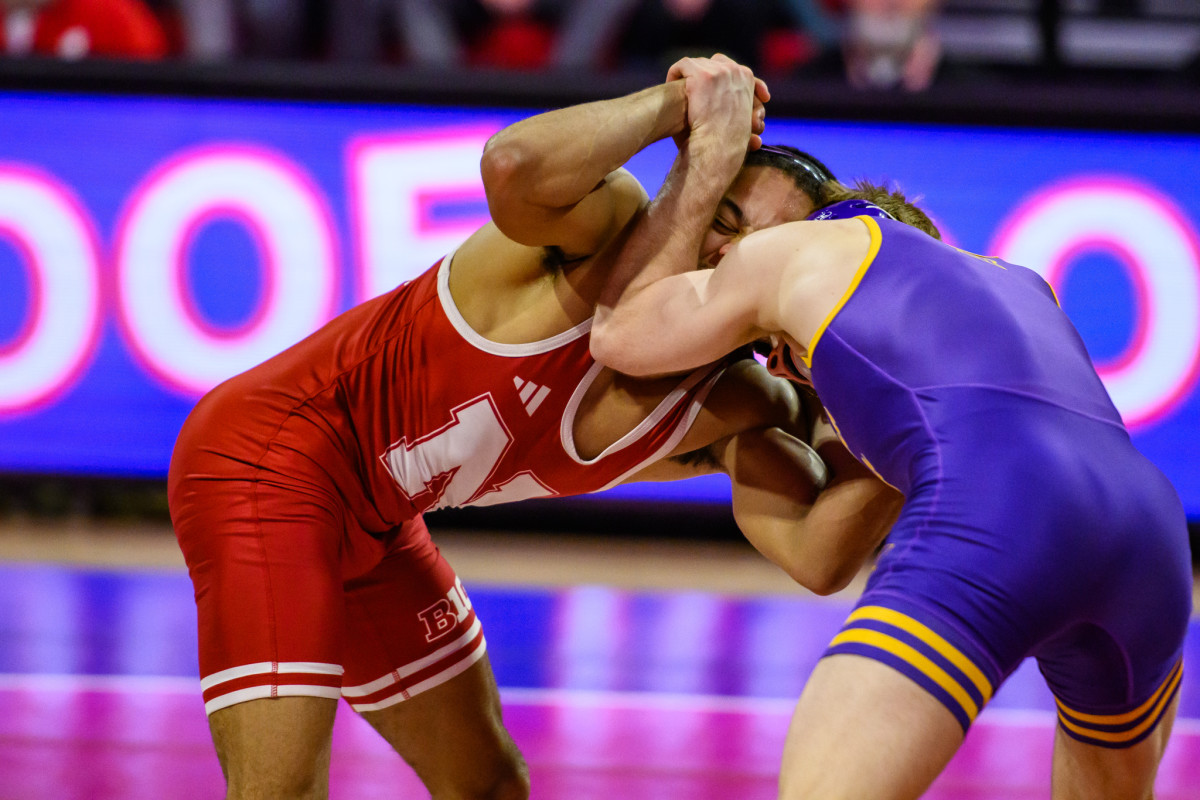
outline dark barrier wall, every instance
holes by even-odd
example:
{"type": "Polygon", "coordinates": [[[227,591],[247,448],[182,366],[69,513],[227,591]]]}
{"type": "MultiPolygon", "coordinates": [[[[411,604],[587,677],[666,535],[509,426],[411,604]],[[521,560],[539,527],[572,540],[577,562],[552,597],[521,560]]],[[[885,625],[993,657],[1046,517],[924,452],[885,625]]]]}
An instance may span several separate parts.
{"type": "MultiPolygon", "coordinates": [[[[287,346],[347,307],[407,280],[447,252],[487,217],[477,162],[487,136],[533,109],[632,90],[653,80],[627,77],[598,84],[498,75],[347,74],[304,68],[280,72],[8,64],[0,71],[0,193],[0,470],[7,473],[162,478],[177,428],[202,391],[287,346]]],[[[1094,87],[1005,87],[970,93],[954,88],[917,97],[871,96],[793,84],[777,89],[766,139],[811,150],[843,178],[889,179],[922,200],[953,245],[1035,267],[1051,282],[1076,323],[1139,447],[1169,474],[1194,520],[1200,513],[1200,203],[1200,129],[1187,94],[1102,92],[1094,87]]],[[[610,499],[720,501],[729,495],[723,477],[670,485],[643,484],[615,489],[610,499]]],[[[630,167],[653,193],[669,165],[674,147],[666,141],[638,156],[630,167]]]]}

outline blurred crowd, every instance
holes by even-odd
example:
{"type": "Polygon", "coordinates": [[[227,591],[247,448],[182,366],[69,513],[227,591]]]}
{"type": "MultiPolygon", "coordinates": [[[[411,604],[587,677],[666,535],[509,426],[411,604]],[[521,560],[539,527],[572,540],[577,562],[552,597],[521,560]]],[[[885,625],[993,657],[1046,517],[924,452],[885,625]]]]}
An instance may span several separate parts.
{"type": "Polygon", "coordinates": [[[723,52],[771,79],[801,74],[843,75],[853,87],[921,90],[952,69],[997,66],[1056,72],[1066,67],[1162,70],[1192,79],[1200,75],[1200,0],[0,0],[0,57],[175,59],[208,62],[255,59],[520,70],[573,70],[589,73],[633,70],[661,72],[681,56],[723,52]]]}
{"type": "Polygon", "coordinates": [[[299,59],[338,62],[480,67],[513,70],[570,69],[597,71],[640,69],[663,71],[680,56],[723,52],[767,75],[786,75],[814,69],[842,69],[853,85],[922,88],[931,82],[941,54],[931,24],[940,0],[0,0],[0,52],[12,57],[226,60],[239,59],[299,59]]]}

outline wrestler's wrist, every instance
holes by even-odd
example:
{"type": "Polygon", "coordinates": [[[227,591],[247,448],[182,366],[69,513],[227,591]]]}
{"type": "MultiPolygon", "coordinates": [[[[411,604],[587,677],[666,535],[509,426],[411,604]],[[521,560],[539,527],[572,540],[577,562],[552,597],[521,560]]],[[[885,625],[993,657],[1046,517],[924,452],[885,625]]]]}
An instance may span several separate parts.
{"type": "Polygon", "coordinates": [[[654,122],[651,133],[647,140],[646,145],[666,138],[678,136],[688,130],[688,103],[684,79],[677,79],[646,90],[643,96],[652,103],[654,122]]]}
{"type": "Polygon", "coordinates": [[[745,147],[748,140],[743,140],[739,146],[733,146],[727,132],[712,126],[699,126],[692,128],[687,141],[687,156],[690,170],[711,184],[718,185],[722,193],[741,168],[745,157],[745,147]]]}

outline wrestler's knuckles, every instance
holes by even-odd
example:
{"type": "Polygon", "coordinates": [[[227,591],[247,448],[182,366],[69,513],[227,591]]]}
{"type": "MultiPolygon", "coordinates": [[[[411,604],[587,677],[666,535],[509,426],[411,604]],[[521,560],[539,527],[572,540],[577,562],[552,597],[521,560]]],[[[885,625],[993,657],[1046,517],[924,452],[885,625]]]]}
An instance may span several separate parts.
{"type": "Polygon", "coordinates": [[[751,125],[754,108],[754,77],[749,70],[736,64],[715,65],[710,62],[711,68],[698,71],[687,78],[688,116],[692,127],[708,123],[742,125],[751,125]]]}
{"type": "Polygon", "coordinates": [[[668,71],[667,80],[686,79],[686,91],[690,101],[706,95],[727,91],[753,91],[755,84],[753,72],[748,68],[718,53],[712,59],[685,57],[674,63],[668,71]]]}

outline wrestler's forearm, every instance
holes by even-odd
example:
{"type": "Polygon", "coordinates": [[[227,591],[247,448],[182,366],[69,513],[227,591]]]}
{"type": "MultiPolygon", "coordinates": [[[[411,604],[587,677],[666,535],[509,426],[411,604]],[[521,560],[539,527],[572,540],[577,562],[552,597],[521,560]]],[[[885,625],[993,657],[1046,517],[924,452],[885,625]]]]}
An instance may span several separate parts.
{"type": "MultiPolygon", "coordinates": [[[[754,545],[802,586],[819,595],[827,595],[844,589],[859,572],[882,541],[890,525],[878,525],[872,508],[881,501],[878,492],[857,492],[854,499],[845,496],[852,487],[840,487],[811,507],[789,518],[785,515],[736,515],[739,526],[754,545]],[[838,495],[839,502],[830,502],[838,495]]],[[[890,501],[885,501],[885,507],[892,508],[890,501]]]]}
{"type": "Polygon", "coordinates": [[[831,482],[820,493],[804,476],[802,452],[795,448],[778,447],[789,440],[776,429],[768,437],[743,437],[739,447],[726,456],[732,466],[734,517],[745,536],[761,552],[803,586],[818,594],[829,594],[846,587],[885,537],[897,515],[904,498],[855,462],[843,448],[840,454],[825,447],[822,454],[832,457],[831,482]]]}
{"type": "Polygon", "coordinates": [[[825,594],[845,588],[883,542],[898,514],[902,502],[893,490],[885,486],[858,484],[838,486],[815,506],[808,523],[813,535],[825,541],[829,560],[828,582],[821,593],[825,594]]]}
{"type": "Polygon", "coordinates": [[[658,194],[645,210],[616,257],[601,297],[597,323],[603,326],[607,311],[623,301],[628,302],[647,286],[660,279],[695,269],[704,235],[711,223],[719,202],[741,166],[745,152],[744,144],[733,145],[715,136],[693,136],[680,151],[658,194]]]}
{"type": "Polygon", "coordinates": [[[825,561],[809,551],[805,530],[806,521],[825,478],[825,467],[816,454],[801,441],[776,427],[742,432],[715,446],[714,450],[731,480],[733,514],[740,531],[754,547],[803,586],[819,592],[829,579],[825,569],[825,561]]]}
{"type": "Polygon", "coordinates": [[[703,337],[680,336],[681,323],[698,323],[698,309],[705,304],[705,284],[712,271],[696,272],[701,242],[723,194],[740,167],[744,152],[713,139],[694,137],[682,148],[657,197],[639,216],[618,249],[596,308],[590,342],[593,358],[627,374],[644,375],[692,367],[716,358],[739,344],[740,325],[730,334],[734,340],[726,342],[719,325],[706,325],[703,337]]]}
{"type": "Polygon", "coordinates": [[[630,95],[558,109],[521,120],[495,134],[486,146],[480,166],[493,214],[518,204],[560,209],[575,204],[595,188],[598,183],[649,144],[682,131],[686,125],[686,99],[683,80],[678,80],[645,89],[630,95]]]}
{"type": "Polygon", "coordinates": [[[904,496],[881,480],[852,456],[840,442],[833,441],[817,449],[829,469],[829,482],[818,497],[805,521],[813,552],[822,552],[829,566],[827,590],[835,591],[844,588],[884,540],[894,524],[902,508],[904,496]]]}

